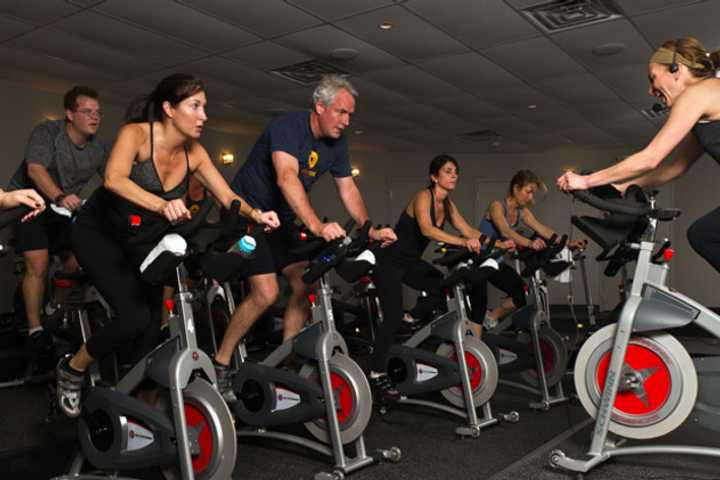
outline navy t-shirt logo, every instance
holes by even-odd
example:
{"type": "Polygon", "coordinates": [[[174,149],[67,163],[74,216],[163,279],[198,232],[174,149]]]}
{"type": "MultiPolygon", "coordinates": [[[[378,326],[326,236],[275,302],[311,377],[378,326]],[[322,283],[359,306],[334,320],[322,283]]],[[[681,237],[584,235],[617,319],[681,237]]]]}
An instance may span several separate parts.
{"type": "Polygon", "coordinates": [[[308,168],[303,169],[303,173],[307,176],[311,177],[315,177],[317,175],[317,171],[313,171],[319,160],[319,155],[316,150],[312,150],[308,156],[308,168]]]}

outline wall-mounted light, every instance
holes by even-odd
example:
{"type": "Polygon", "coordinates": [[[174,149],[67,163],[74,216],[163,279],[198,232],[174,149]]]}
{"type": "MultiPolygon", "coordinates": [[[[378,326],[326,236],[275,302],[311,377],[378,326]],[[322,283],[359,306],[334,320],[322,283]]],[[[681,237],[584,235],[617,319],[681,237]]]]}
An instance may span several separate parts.
{"type": "Polygon", "coordinates": [[[360,169],[356,167],[353,167],[351,171],[352,176],[355,177],[360,175],[360,169]]]}
{"type": "Polygon", "coordinates": [[[389,21],[385,21],[381,23],[377,26],[382,30],[389,30],[393,28],[393,23],[389,21]]]}
{"type": "Polygon", "coordinates": [[[48,113],[43,115],[46,120],[50,120],[52,121],[61,119],[62,118],[58,115],[53,113],[48,113]]]}
{"type": "Polygon", "coordinates": [[[234,160],[234,156],[232,152],[225,151],[221,153],[220,158],[223,165],[229,165],[233,164],[234,160]]]}

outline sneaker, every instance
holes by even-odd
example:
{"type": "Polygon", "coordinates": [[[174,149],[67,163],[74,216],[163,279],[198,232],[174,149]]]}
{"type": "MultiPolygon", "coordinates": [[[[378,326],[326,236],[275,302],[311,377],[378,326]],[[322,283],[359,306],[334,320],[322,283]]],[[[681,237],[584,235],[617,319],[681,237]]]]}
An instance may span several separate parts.
{"type": "Polygon", "coordinates": [[[382,401],[389,401],[394,402],[399,401],[402,397],[402,395],[392,382],[387,374],[384,374],[377,377],[369,377],[369,382],[375,397],[382,401]]]}
{"type": "Polygon", "coordinates": [[[81,412],[81,393],[85,379],[85,374],[75,370],[68,364],[72,355],[65,355],[58,363],[56,368],[57,384],[57,399],[59,407],[64,414],[69,417],[74,418],[78,417],[81,412]]]}
{"type": "Polygon", "coordinates": [[[226,366],[213,361],[216,375],[217,387],[219,392],[227,403],[233,403],[237,401],[237,398],[232,388],[232,372],[229,366],[226,366]]]}

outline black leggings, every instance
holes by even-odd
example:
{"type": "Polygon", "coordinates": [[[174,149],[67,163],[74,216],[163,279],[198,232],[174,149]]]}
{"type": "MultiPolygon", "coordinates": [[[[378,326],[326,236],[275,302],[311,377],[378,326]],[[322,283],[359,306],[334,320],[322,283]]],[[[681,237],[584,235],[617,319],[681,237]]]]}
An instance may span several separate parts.
{"type": "Polygon", "coordinates": [[[494,270],[488,275],[487,271],[488,267],[477,269],[470,277],[470,281],[471,287],[470,298],[472,309],[472,321],[476,323],[482,324],[484,320],[487,308],[488,286],[488,282],[511,297],[516,308],[520,308],[526,306],[525,286],[524,282],[518,273],[504,262],[499,262],[499,270],[494,270]]]}
{"type": "Polygon", "coordinates": [[[720,272],[720,207],[716,209],[695,221],[689,228],[687,232],[687,237],[692,248],[709,263],[711,264],[716,271],[720,272]]]}
{"type": "Polygon", "coordinates": [[[71,231],[72,246],[78,261],[87,275],[91,283],[111,306],[116,317],[92,334],[86,345],[89,354],[97,360],[124,347],[132,346],[133,352],[132,359],[133,363],[151,351],[160,342],[160,323],[162,299],[162,287],[148,284],[141,279],[138,265],[153,246],[131,250],[123,249],[116,234],[106,223],[81,214],[71,231]]]}
{"type": "Polygon", "coordinates": [[[414,289],[425,291],[433,299],[435,304],[441,304],[443,297],[442,285],[443,281],[443,274],[426,262],[419,259],[412,259],[391,255],[385,255],[379,254],[377,258],[377,263],[374,270],[374,279],[383,314],[383,321],[377,333],[373,353],[370,360],[371,371],[382,372],[386,371],[387,356],[401,322],[403,313],[402,284],[407,285],[414,289]]]}

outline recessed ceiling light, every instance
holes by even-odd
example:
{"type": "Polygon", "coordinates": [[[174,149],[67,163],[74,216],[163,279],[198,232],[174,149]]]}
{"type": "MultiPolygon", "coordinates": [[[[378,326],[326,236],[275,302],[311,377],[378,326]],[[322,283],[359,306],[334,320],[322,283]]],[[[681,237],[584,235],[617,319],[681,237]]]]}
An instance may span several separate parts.
{"type": "Polygon", "coordinates": [[[393,28],[393,26],[392,22],[386,21],[385,21],[378,25],[378,27],[382,30],[389,30],[393,28]]]}
{"type": "Polygon", "coordinates": [[[531,110],[533,110],[537,108],[537,105],[535,104],[531,104],[527,105],[527,108],[531,110]]]}
{"type": "Polygon", "coordinates": [[[364,131],[360,129],[356,130],[353,132],[357,135],[360,135],[364,133],[364,131]]]}
{"type": "Polygon", "coordinates": [[[603,44],[597,46],[592,49],[592,53],[596,56],[608,56],[617,54],[621,52],[627,48],[623,43],[616,43],[612,42],[603,44]]]}

